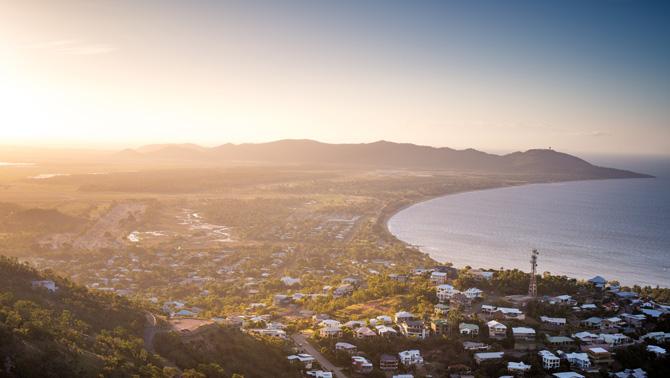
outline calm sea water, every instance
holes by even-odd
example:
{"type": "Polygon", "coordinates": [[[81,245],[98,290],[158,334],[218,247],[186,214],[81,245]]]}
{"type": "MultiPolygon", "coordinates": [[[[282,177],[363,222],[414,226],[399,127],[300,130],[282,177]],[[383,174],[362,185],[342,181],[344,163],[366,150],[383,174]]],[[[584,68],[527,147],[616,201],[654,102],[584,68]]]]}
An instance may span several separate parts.
{"type": "Polygon", "coordinates": [[[414,205],[400,212],[391,218],[388,225],[391,232],[403,241],[418,246],[438,261],[451,262],[457,267],[470,266],[488,268],[518,268],[529,272],[529,257],[531,249],[536,248],[540,251],[538,270],[580,278],[588,278],[598,275],[630,285],[635,284],[670,287],[670,176],[664,171],[653,171],[649,169],[644,172],[661,175],[655,179],[600,180],[550,184],[539,184],[462,193],[443,197],[414,205]]]}

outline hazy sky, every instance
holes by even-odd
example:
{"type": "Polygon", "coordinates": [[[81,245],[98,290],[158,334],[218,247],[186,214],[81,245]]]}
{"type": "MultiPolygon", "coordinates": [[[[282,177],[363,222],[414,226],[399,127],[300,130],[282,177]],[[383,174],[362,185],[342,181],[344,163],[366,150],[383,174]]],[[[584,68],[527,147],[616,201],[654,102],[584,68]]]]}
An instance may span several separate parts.
{"type": "Polygon", "coordinates": [[[133,146],[145,143],[186,142],[215,145],[227,142],[256,142],[287,138],[307,138],[330,142],[368,142],[381,139],[460,148],[472,147],[496,152],[550,146],[567,152],[670,154],[670,1],[391,1],[169,1],[113,0],[60,1],[0,0],[0,144],[28,144],[133,146]]]}

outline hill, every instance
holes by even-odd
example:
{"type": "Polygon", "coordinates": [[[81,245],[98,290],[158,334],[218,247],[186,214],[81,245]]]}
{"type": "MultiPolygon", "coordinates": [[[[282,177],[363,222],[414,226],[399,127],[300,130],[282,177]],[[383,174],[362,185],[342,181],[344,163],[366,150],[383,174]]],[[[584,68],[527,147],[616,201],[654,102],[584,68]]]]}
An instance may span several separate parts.
{"type": "Polygon", "coordinates": [[[237,372],[247,377],[274,376],[296,376],[278,347],[253,338],[236,330],[213,326],[196,345],[192,339],[187,343],[174,332],[159,334],[161,356],[147,352],[142,337],[146,323],[146,310],[124,298],[105,293],[90,291],[50,272],[40,272],[15,260],[0,256],[0,376],[5,377],[173,377],[178,376],[179,369],[166,366],[165,356],[180,368],[193,371],[190,376],[228,377],[237,372]],[[57,286],[55,290],[35,285],[36,281],[50,281],[57,286]],[[273,374],[274,369],[280,369],[281,375],[273,374]]]}
{"type": "Polygon", "coordinates": [[[256,144],[225,144],[217,147],[207,148],[191,145],[154,145],[124,152],[122,156],[126,159],[139,159],[196,160],[225,163],[244,162],[283,164],[314,165],[366,168],[438,170],[509,174],[524,174],[554,176],[565,179],[650,177],[650,176],[622,170],[595,166],[577,157],[549,149],[536,149],[504,155],[490,154],[472,149],[458,150],[445,147],[440,148],[404,143],[396,143],[384,141],[360,144],[330,144],[309,140],[281,140],[273,142],[256,144]]]}

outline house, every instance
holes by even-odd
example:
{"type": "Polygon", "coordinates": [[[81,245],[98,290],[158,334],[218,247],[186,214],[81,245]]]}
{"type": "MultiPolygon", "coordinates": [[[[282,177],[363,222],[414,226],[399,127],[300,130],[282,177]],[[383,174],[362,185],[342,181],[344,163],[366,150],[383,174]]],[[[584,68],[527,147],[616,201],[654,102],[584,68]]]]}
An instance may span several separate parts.
{"type": "Polygon", "coordinates": [[[474,354],[474,358],[477,364],[480,365],[483,363],[490,362],[498,361],[502,360],[503,356],[504,356],[504,352],[480,352],[474,354]]]}
{"type": "Polygon", "coordinates": [[[311,369],[311,367],[315,359],[312,355],[302,353],[304,354],[290,355],[286,358],[292,363],[299,363],[303,365],[306,369],[311,369]]]}
{"type": "Polygon", "coordinates": [[[512,320],[513,319],[520,320],[524,320],[525,316],[523,312],[520,309],[514,308],[498,307],[496,310],[497,313],[501,314],[504,319],[512,320]]]}
{"type": "Polygon", "coordinates": [[[485,271],[479,270],[472,270],[468,271],[468,273],[476,278],[486,280],[490,280],[493,278],[494,272],[485,271]]]}
{"type": "Polygon", "coordinates": [[[43,288],[51,292],[55,292],[59,289],[58,288],[54,281],[50,280],[35,280],[31,282],[31,283],[32,288],[43,288]]]}
{"type": "Polygon", "coordinates": [[[417,339],[425,339],[428,335],[427,330],[423,321],[413,320],[408,320],[410,321],[400,322],[399,326],[401,334],[407,337],[417,339]]]}
{"type": "Polygon", "coordinates": [[[591,317],[589,318],[581,321],[581,324],[584,326],[592,329],[601,328],[603,320],[602,318],[598,317],[591,317]]]}
{"type": "Polygon", "coordinates": [[[430,282],[436,285],[440,285],[445,283],[447,279],[447,273],[437,271],[433,271],[430,276],[430,282]]]}
{"type": "Polygon", "coordinates": [[[640,311],[644,314],[652,318],[658,318],[665,314],[666,312],[660,310],[652,309],[648,309],[644,308],[640,311]]]}
{"type": "Polygon", "coordinates": [[[507,337],[507,326],[495,320],[490,320],[487,324],[489,331],[489,337],[496,339],[503,339],[507,337]]]}
{"type": "Polygon", "coordinates": [[[407,321],[414,320],[415,318],[414,314],[411,313],[406,311],[400,311],[395,314],[395,323],[399,324],[399,323],[407,321]]]}
{"type": "Polygon", "coordinates": [[[342,351],[346,352],[350,354],[353,354],[357,352],[357,348],[355,345],[345,342],[337,342],[335,345],[335,350],[338,351],[342,351]]]}
{"type": "Polygon", "coordinates": [[[333,297],[340,297],[344,296],[349,295],[354,292],[354,286],[350,284],[343,284],[335,289],[333,292],[333,297]]]}
{"type": "Polygon", "coordinates": [[[643,326],[645,321],[646,321],[646,316],[642,314],[622,314],[620,317],[630,326],[632,327],[639,328],[643,326]]]}
{"type": "Polygon", "coordinates": [[[623,327],[626,325],[626,322],[622,319],[618,317],[612,317],[604,319],[603,318],[602,326],[603,328],[612,329],[623,327]]]}
{"type": "Polygon", "coordinates": [[[546,335],[546,343],[552,347],[555,348],[570,348],[574,347],[575,343],[575,341],[571,338],[564,336],[552,336],[546,335]]]}
{"type": "Polygon", "coordinates": [[[273,301],[274,305],[278,306],[282,306],[290,304],[292,299],[288,295],[278,294],[273,297],[273,301]]]}
{"type": "Polygon", "coordinates": [[[436,295],[439,301],[441,302],[445,302],[451,299],[451,298],[454,294],[458,292],[452,285],[446,284],[443,284],[436,286],[436,295]]]}
{"type": "Polygon", "coordinates": [[[360,356],[352,356],[351,361],[352,359],[352,365],[354,372],[361,374],[367,374],[373,371],[373,364],[368,360],[364,357],[360,356]]]}
{"type": "Polygon", "coordinates": [[[282,283],[286,286],[291,286],[300,284],[301,280],[298,278],[293,278],[289,276],[285,276],[280,279],[282,283]]]}
{"type": "Polygon", "coordinates": [[[477,324],[461,323],[459,325],[459,332],[461,335],[476,336],[479,334],[479,327],[477,324]]]}
{"type": "Polygon", "coordinates": [[[593,285],[593,286],[597,288],[602,289],[604,288],[607,282],[603,277],[599,276],[596,276],[592,278],[587,281],[593,285]]]}
{"type": "Polygon", "coordinates": [[[522,374],[531,370],[531,365],[528,365],[522,362],[508,362],[507,368],[510,373],[518,373],[522,374]]]}
{"type": "Polygon", "coordinates": [[[542,361],[542,365],[545,370],[552,370],[560,368],[560,358],[555,355],[551,352],[547,350],[541,350],[538,354],[542,361]]]}
{"type": "Polygon", "coordinates": [[[599,339],[610,347],[614,347],[623,346],[628,344],[632,342],[631,338],[620,333],[613,334],[599,334],[599,339]]]}
{"type": "Polygon", "coordinates": [[[449,332],[449,328],[448,321],[444,319],[433,319],[430,324],[431,331],[437,336],[448,335],[449,332]]]}
{"type": "Polygon", "coordinates": [[[567,305],[572,306],[577,304],[576,300],[573,299],[572,296],[568,295],[560,295],[550,299],[550,303],[555,304],[567,305]]]}
{"type": "Polygon", "coordinates": [[[635,369],[626,369],[622,371],[613,373],[610,375],[615,378],[647,378],[647,374],[643,369],[639,368],[635,369]]]}
{"type": "Polygon", "coordinates": [[[352,330],[365,326],[365,322],[364,321],[350,320],[352,321],[348,321],[342,325],[344,326],[344,327],[352,330]]]}
{"type": "Polygon", "coordinates": [[[473,287],[466,290],[464,293],[468,299],[473,299],[480,298],[483,292],[482,290],[473,287]]]}
{"type": "Polygon", "coordinates": [[[655,345],[648,345],[646,349],[649,352],[656,354],[657,357],[664,357],[667,353],[666,349],[655,345]]]}
{"type": "Polygon", "coordinates": [[[467,341],[463,341],[462,343],[464,350],[471,351],[485,351],[490,349],[490,346],[484,343],[479,342],[467,341]]]}
{"type": "Polygon", "coordinates": [[[660,332],[650,332],[640,337],[640,340],[645,340],[649,341],[653,340],[660,343],[669,342],[670,342],[670,333],[660,332]]]}
{"type": "Polygon", "coordinates": [[[553,372],[552,377],[557,378],[584,378],[586,377],[582,375],[574,372],[557,372],[559,373],[554,373],[553,372]]]}
{"type": "Polygon", "coordinates": [[[593,311],[598,309],[597,305],[592,303],[585,303],[580,306],[580,309],[584,311],[593,311]]]}
{"type": "Polygon", "coordinates": [[[472,299],[468,298],[465,294],[458,292],[454,294],[453,294],[450,300],[450,305],[456,308],[467,308],[471,306],[472,299]]]}
{"type": "Polygon", "coordinates": [[[588,345],[596,343],[600,341],[599,336],[595,334],[585,331],[571,335],[573,337],[579,340],[581,344],[588,345]]]}
{"type": "Polygon", "coordinates": [[[340,327],[331,327],[327,326],[322,328],[319,331],[319,335],[323,338],[336,338],[341,337],[343,333],[340,327]]]}
{"type": "Polygon", "coordinates": [[[379,325],[379,323],[384,324],[389,324],[393,323],[393,319],[390,316],[386,315],[380,315],[375,318],[375,319],[379,325]]]}
{"type": "Polygon", "coordinates": [[[512,333],[515,340],[520,341],[534,341],[535,339],[536,333],[534,329],[533,328],[525,327],[513,327],[512,329],[512,333]]]}
{"type": "Polygon", "coordinates": [[[481,306],[481,312],[485,314],[492,314],[496,311],[496,307],[491,305],[487,305],[485,304],[481,306]]]}
{"type": "Polygon", "coordinates": [[[547,325],[554,327],[558,327],[565,326],[567,322],[566,318],[558,318],[543,316],[540,317],[541,322],[547,325]]]}
{"type": "Polygon", "coordinates": [[[434,314],[439,317],[440,316],[445,316],[447,315],[449,310],[449,306],[441,303],[439,303],[434,306],[434,314]]]}
{"type": "Polygon", "coordinates": [[[593,366],[600,368],[604,367],[608,367],[613,361],[611,353],[605,349],[600,347],[590,347],[592,348],[587,348],[586,352],[591,360],[593,366]]]}
{"type": "Polygon", "coordinates": [[[569,353],[565,355],[567,360],[571,366],[581,370],[588,370],[591,366],[591,362],[589,358],[587,353],[569,353]]]}
{"type": "Polygon", "coordinates": [[[374,331],[367,327],[361,327],[357,329],[356,329],[354,333],[355,337],[361,339],[369,338],[373,338],[377,336],[377,335],[374,331]]]}
{"type": "Polygon", "coordinates": [[[319,322],[319,326],[324,327],[336,327],[340,328],[341,327],[341,323],[339,321],[332,319],[324,319],[319,322]]]}
{"type": "Polygon", "coordinates": [[[423,364],[423,359],[421,355],[419,350],[407,350],[398,353],[400,363],[401,363],[406,367],[423,364]]]}
{"type": "Polygon", "coordinates": [[[310,370],[305,373],[308,377],[319,378],[333,378],[333,373],[328,371],[318,370],[310,370]]]}
{"type": "Polygon", "coordinates": [[[397,331],[393,328],[389,326],[385,325],[379,325],[375,327],[377,331],[377,333],[381,336],[393,336],[397,335],[397,331]]]}
{"type": "Polygon", "coordinates": [[[398,365],[399,363],[398,358],[392,355],[386,354],[382,354],[380,357],[379,369],[383,371],[393,371],[398,369],[398,365]]]}

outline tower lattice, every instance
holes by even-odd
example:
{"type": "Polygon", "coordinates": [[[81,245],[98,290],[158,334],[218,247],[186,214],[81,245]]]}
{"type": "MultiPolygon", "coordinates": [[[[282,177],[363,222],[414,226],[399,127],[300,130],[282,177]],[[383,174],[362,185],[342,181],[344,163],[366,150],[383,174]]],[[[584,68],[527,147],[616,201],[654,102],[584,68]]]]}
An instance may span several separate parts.
{"type": "Polygon", "coordinates": [[[535,248],[531,254],[531,274],[529,288],[528,295],[532,297],[537,297],[537,283],[536,276],[537,260],[539,253],[535,248]]]}

